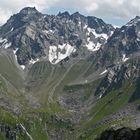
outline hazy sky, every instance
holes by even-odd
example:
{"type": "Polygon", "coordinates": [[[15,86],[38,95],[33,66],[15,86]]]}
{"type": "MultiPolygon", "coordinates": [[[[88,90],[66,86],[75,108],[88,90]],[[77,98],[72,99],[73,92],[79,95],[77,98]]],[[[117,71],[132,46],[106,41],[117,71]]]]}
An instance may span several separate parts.
{"type": "Polygon", "coordinates": [[[68,11],[71,13],[78,11],[85,15],[91,15],[96,16],[100,18],[103,18],[106,22],[111,23],[115,25],[120,25],[124,24],[132,18],[134,18],[136,15],[140,15],[140,0],[0,0],[0,24],[2,24],[13,14],[18,12],[24,7],[30,6],[34,6],[40,11],[47,14],[56,14],[60,11],[68,11]]]}

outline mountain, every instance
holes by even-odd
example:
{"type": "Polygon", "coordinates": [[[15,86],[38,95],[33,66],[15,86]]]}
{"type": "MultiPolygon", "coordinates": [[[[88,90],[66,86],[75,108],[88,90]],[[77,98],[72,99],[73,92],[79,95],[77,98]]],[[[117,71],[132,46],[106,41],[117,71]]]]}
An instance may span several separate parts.
{"type": "Polygon", "coordinates": [[[139,51],[140,47],[139,48],[140,44],[140,34],[139,36],[140,32],[139,33],[140,25],[140,17],[137,16],[125,25],[121,27],[122,28],[116,30],[112,36],[108,41],[107,45],[112,48],[115,49],[114,53],[116,56],[117,57],[121,57],[125,62],[125,57],[126,59],[130,57],[134,54],[135,54],[139,51]]]}
{"type": "Polygon", "coordinates": [[[34,8],[27,7],[23,9],[17,14],[16,14],[9,19],[6,24],[1,27],[0,34],[0,38],[1,38],[0,42],[2,48],[11,48],[15,50],[15,54],[20,65],[26,65],[32,63],[41,59],[45,59],[53,64],[57,64],[59,62],[72,55],[80,55],[78,49],[83,49],[84,53],[89,50],[93,52],[98,50],[106,41],[109,36],[110,36],[114,30],[113,26],[107,24],[102,20],[98,18],[94,17],[86,17],[77,12],[71,15],[68,12],[60,13],[56,16],[50,15],[44,15],[39,12],[34,8]]]}
{"type": "Polygon", "coordinates": [[[140,103],[139,87],[140,71],[140,52],[139,47],[140,17],[136,17],[120,28],[115,28],[111,25],[106,23],[101,19],[91,16],[86,16],[82,15],[78,12],[71,14],[67,12],[59,12],[58,15],[49,15],[40,13],[36,8],[27,7],[11,17],[4,25],[0,27],[0,140],[16,140],[14,139],[24,140],[92,140],[97,138],[103,132],[109,134],[104,130],[113,127],[114,130],[109,131],[110,135],[114,134],[116,130],[121,131],[121,128],[131,128],[135,129],[139,127],[140,103]]]}

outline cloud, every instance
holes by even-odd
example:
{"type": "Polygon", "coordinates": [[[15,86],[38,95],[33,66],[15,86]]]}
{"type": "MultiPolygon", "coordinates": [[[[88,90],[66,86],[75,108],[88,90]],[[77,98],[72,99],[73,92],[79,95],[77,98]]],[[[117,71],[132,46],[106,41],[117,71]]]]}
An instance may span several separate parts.
{"type": "Polygon", "coordinates": [[[57,0],[0,0],[0,24],[1,24],[5,23],[8,18],[12,15],[20,11],[22,8],[30,6],[35,6],[38,10],[42,11],[45,7],[45,9],[49,9],[49,8],[54,5],[57,0]]]}
{"type": "Polygon", "coordinates": [[[59,0],[59,2],[54,4],[56,8],[57,6],[57,5],[61,7],[72,7],[87,14],[102,17],[121,18],[127,18],[125,19],[131,18],[136,15],[139,15],[140,13],[140,5],[139,0],[131,0],[133,1],[127,0],[79,0],[77,1],[73,0],[67,1],[69,0],[59,0]]]}
{"type": "Polygon", "coordinates": [[[140,15],[140,5],[139,0],[0,0],[0,24],[4,23],[9,17],[11,15],[18,12],[18,11],[24,7],[29,6],[34,6],[40,11],[53,11],[53,9],[74,9],[75,11],[79,11],[85,14],[90,15],[91,15],[103,18],[121,19],[123,20],[132,18],[137,15],[140,15]]]}

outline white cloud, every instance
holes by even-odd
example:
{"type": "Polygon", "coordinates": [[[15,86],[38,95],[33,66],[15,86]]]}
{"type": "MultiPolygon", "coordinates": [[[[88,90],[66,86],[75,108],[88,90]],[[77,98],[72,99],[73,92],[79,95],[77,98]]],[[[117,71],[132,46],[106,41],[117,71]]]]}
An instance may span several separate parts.
{"type": "Polygon", "coordinates": [[[35,6],[38,10],[42,11],[51,9],[53,12],[53,8],[64,9],[74,9],[83,13],[91,15],[96,16],[103,18],[110,18],[128,19],[132,18],[137,15],[140,15],[140,4],[139,0],[0,0],[0,23],[4,23],[10,15],[11,15],[18,12],[18,11],[24,7],[29,6],[35,6]]]}
{"type": "Polygon", "coordinates": [[[0,24],[5,23],[6,21],[11,15],[16,13],[20,11],[22,8],[30,6],[35,6],[38,10],[42,11],[45,7],[47,9],[55,4],[55,2],[59,1],[57,0],[0,0],[0,24]]]}
{"type": "Polygon", "coordinates": [[[92,4],[88,6],[87,5],[86,10],[88,13],[93,12],[98,10],[99,6],[97,3],[90,3],[92,4]]]}

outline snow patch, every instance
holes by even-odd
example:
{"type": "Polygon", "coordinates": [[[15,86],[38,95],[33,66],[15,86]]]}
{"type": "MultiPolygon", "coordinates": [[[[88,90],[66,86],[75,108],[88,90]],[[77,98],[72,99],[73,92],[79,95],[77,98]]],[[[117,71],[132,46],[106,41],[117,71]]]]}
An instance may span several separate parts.
{"type": "MultiPolygon", "coordinates": [[[[17,59],[17,55],[16,54],[19,48],[15,48],[17,49],[13,50],[13,52],[15,56],[16,62],[19,61],[17,59]]],[[[25,65],[18,65],[24,70],[25,69],[25,65]]]]}
{"type": "Polygon", "coordinates": [[[79,20],[78,25],[78,26],[82,26],[80,25],[82,24],[79,20]]]}
{"type": "Polygon", "coordinates": [[[15,28],[11,28],[10,32],[12,32],[14,29],[15,28]]]}
{"type": "MultiPolygon", "coordinates": [[[[29,62],[29,64],[34,64],[39,61],[39,59],[33,60],[35,59],[31,59],[29,62]]],[[[17,49],[13,50],[13,52],[15,56],[16,61],[19,61],[17,59],[17,55],[16,54],[19,48],[15,48],[17,49]]],[[[27,67],[24,65],[19,65],[23,70],[27,67]]]]}
{"type": "Polygon", "coordinates": [[[7,43],[3,45],[3,48],[7,49],[8,48],[11,46],[11,43],[7,43]]]}
{"type": "Polygon", "coordinates": [[[85,24],[85,27],[84,25],[83,29],[87,29],[88,25],[85,24]]]}
{"type": "Polygon", "coordinates": [[[50,30],[43,30],[42,32],[46,34],[53,33],[56,31],[50,30]]]}
{"type": "Polygon", "coordinates": [[[20,67],[24,70],[25,69],[25,65],[20,65],[20,67]]]}
{"type": "Polygon", "coordinates": [[[108,72],[108,70],[104,70],[101,74],[100,72],[100,75],[103,75],[108,72]]]}
{"type": "Polygon", "coordinates": [[[49,49],[49,61],[52,63],[54,59],[57,59],[57,47],[55,46],[50,46],[49,49]]]}
{"type": "Polygon", "coordinates": [[[104,94],[100,94],[99,99],[101,99],[103,95],[104,94]]]}
{"type": "Polygon", "coordinates": [[[49,32],[54,33],[56,31],[50,30],[49,31],[49,32]]]}
{"type": "Polygon", "coordinates": [[[0,48],[2,48],[6,49],[10,47],[12,43],[11,42],[9,43],[7,39],[0,38],[0,44],[1,44],[0,48]]]}
{"type": "Polygon", "coordinates": [[[115,31],[111,31],[110,37],[111,36],[112,36],[114,32],[115,31]]]}
{"type": "Polygon", "coordinates": [[[94,42],[90,41],[90,38],[88,38],[88,44],[86,46],[88,50],[94,52],[99,50],[102,44],[99,43],[99,41],[96,45],[94,42]]]}
{"type": "Polygon", "coordinates": [[[44,30],[41,32],[48,34],[50,32],[48,30],[44,30]]]}
{"type": "Polygon", "coordinates": [[[126,57],[126,54],[123,54],[123,56],[122,61],[125,62],[130,59],[126,57]]]}
{"type": "Polygon", "coordinates": [[[96,33],[95,29],[89,28],[88,26],[87,31],[88,29],[88,35],[91,33],[93,33],[96,39],[97,38],[102,37],[106,39],[107,40],[109,36],[106,34],[105,33],[99,34],[96,33]]]}
{"type": "Polygon", "coordinates": [[[17,55],[16,54],[18,50],[18,49],[17,47],[14,51],[13,49],[13,52],[15,56],[16,62],[17,60],[17,55]]]}
{"type": "Polygon", "coordinates": [[[56,64],[67,57],[71,55],[71,53],[76,51],[75,47],[68,44],[64,44],[62,45],[54,46],[50,46],[49,49],[49,60],[52,64],[56,64]],[[66,53],[61,52],[63,51],[66,53]]]}
{"type": "Polygon", "coordinates": [[[0,43],[8,42],[7,41],[7,39],[4,39],[0,38],[0,43]]]}
{"type": "Polygon", "coordinates": [[[29,64],[34,64],[39,61],[38,57],[36,60],[32,59],[29,61],[29,64]]]}
{"type": "Polygon", "coordinates": [[[117,29],[115,28],[119,28],[121,27],[117,25],[113,25],[114,28],[117,29]]]}
{"type": "Polygon", "coordinates": [[[16,52],[17,52],[19,48],[15,48],[17,49],[13,50],[13,53],[16,54],[16,52]]]}

